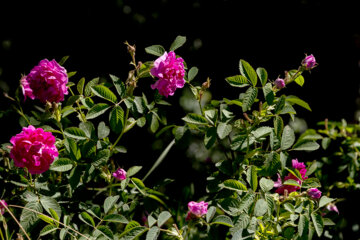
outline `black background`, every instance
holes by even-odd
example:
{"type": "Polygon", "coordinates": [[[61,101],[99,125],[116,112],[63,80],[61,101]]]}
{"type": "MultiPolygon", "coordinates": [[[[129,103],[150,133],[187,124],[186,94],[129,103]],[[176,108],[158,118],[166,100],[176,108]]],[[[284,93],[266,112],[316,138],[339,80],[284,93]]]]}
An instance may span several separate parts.
{"type": "MultiPolygon", "coordinates": [[[[203,0],[188,1],[184,0],[141,1],[137,0],[80,1],[0,1],[0,64],[1,72],[0,79],[9,85],[11,95],[18,85],[21,74],[26,74],[43,58],[60,60],[65,55],[71,56],[65,66],[68,71],[77,71],[74,82],[84,75],[87,80],[98,76],[107,77],[110,72],[124,79],[130,69],[129,63],[130,59],[123,41],[137,45],[137,59],[143,61],[155,59],[145,53],[143,48],[155,44],[160,44],[168,48],[177,35],[187,36],[187,43],[176,52],[183,57],[189,66],[197,66],[200,70],[197,80],[202,83],[209,76],[212,80],[212,88],[213,98],[218,99],[225,95],[229,98],[237,98],[239,91],[235,91],[224,83],[224,78],[238,73],[239,59],[245,59],[254,67],[263,67],[267,69],[270,79],[274,80],[286,70],[297,68],[306,54],[314,54],[319,66],[310,73],[304,73],[305,84],[302,88],[294,84],[286,90],[286,94],[295,94],[309,103],[313,111],[299,111],[298,116],[306,119],[310,127],[315,127],[315,123],[324,119],[339,120],[343,118],[350,122],[354,122],[359,94],[360,28],[360,15],[355,1],[285,0],[281,1],[203,0]]],[[[164,171],[168,176],[180,180],[182,184],[187,184],[206,175],[191,178],[181,179],[184,175],[191,176],[192,172],[186,172],[191,163],[178,157],[182,150],[175,150],[162,168],[167,170],[167,166],[184,166],[174,171],[164,171]]],[[[1,142],[7,142],[9,137],[19,132],[20,128],[11,115],[11,121],[7,118],[0,119],[0,123],[8,127],[2,129],[1,142]]],[[[139,146],[131,148],[129,143],[129,151],[135,158],[144,159],[144,151],[138,151],[139,146]]],[[[6,109],[9,103],[4,97],[0,95],[0,110],[6,109]]],[[[182,117],[185,112],[172,110],[168,114],[182,117]]],[[[179,95],[167,99],[176,106],[179,95]]],[[[147,156],[149,167],[157,156],[147,156]]]]}

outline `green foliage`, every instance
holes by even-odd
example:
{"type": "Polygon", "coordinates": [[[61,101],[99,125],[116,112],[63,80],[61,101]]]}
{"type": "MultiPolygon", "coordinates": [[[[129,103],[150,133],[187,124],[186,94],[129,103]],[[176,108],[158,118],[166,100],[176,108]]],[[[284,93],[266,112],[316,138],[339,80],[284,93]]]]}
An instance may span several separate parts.
{"type": "MultiPolygon", "coordinates": [[[[46,105],[45,109],[37,107],[25,115],[19,100],[14,108],[21,115],[23,127],[32,124],[55,134],[59,155],[51,165],[49,171],[35,177],[22,169],[15,167],[9,158],[9,148],[5,145],[1,147],[0,170],[4,181],[15,189],[1,193],[9,202],[16,201],[22,206],[11,205],[12,209],[21,208],[20,223],[26,233],[35,239],[45,236],[52,239],[112,239],[131,240],[180,239],[311,239],[314,234],[321,238],[327,226],[334,224],[331,220],[322,216],[325,208],[338,200],[325,195],[318,199],[311,198],[307,192],[309,188],[320,188],[318,162],[308,164],[306,176],[289,163],[298,151],[313,151],[331,146],[335,138],[342,138],[345,151],[340,151],[344,166],[349,169],[351,182],[348,186],[357,187],[354,182],[358,167],[358,144],[353,138],[349,139],[347,133],[355,133],[358,128],[345,125],[328,127],[321,131],[309,130],[298,137],[289,122],[295,118],[297,106],[311,111],[309,104],[295,96],[282,94],[282,90],[276,88],[271,79],[272,73],[260,67],[255,69],[246,61],[241,59],[239,63],[239,74],[224,79],[238,94],[239,98],[231,99],[223,97],[218,100],[204,101],[210,86],[209,79],[200,86],[192,85],[199,70],[194,66],[184,75],[198,109],[184,114],[178,125],[169,124],[165,114],[170,104],[158,94],[141,93],[138,87],[148,81],[140,82],[144,78],[152,78],[150,72],[154,61],[141,63],[135,60],[135,47],[126,43],[131,57],[131,69],[124,80],[112,75],[105,79],[95,78],[89,81],[84,78],[68,85],[71,96],[63,103],[46,105]],[[194,191],[184,187],[184,200],[172,199],[165,194],[166,186],[171,181],[167,179],[156,186],[146,180],[167,157],[173,146],[185,148],[188,144],[197,143],[200,138],[208,157],[217,156],[216,163],[210,166],[205,195],[200,198],[209,204],[207,213],[201,215],[187,212],[185,201],[190,201],[194,191]],[[129,165],[133,160],[126,155],[128,147],[123,135],[146,130],[154,135],[154,148],[163,149],[158,157],[152,158],[153,153],[146,153],[153,165],[149,168],[129,165]],[[122,180],[115,179],[113,174],[119,167],[126,165],[126,178],[122,180]],[[282,186],[294,191],[279,191],[278,176],[290,178],[281,182],[282,186]],[[21,196],[21,201],[15,199],[12,195],[21,196]],[[76,95],[72,88],[76,88],[76,95]]],[[[294,82],[303,87],[304,82],[303,70],[300,66],[298,70],[286,71],[286,85],[294,82]]],[[[166,49],[158,44],[145,48],[146,53],[156,56],[162,56],[166,49]]],[[[175,51],[185,44],[187,38],[179,35],[170,46],[169,51],[175,51]]],[[[139,143],[137,149],[143,151],[139,143]]]]}

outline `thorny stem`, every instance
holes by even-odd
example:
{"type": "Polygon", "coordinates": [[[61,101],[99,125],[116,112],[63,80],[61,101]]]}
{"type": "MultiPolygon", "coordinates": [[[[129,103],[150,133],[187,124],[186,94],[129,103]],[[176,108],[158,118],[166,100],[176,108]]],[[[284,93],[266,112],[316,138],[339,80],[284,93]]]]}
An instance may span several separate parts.
{"type": "MultiPolygon", "coordinates": [[[[0,203],[7,211],[18,225],[23,232],[24,234],[27,238],[27,239],[31,240],[31,239],[23,227],[16,218],[10,210],[6,204],[4,204],[0,203]]],[[[9,207],[13,207],[13,205],[9,205],[9,207]]]]}
{"type": "MultiPolygon", "coordinates": [[[[11,207],[23,209],[33,212],[37,214],[45,216],[55,222],[67,228],[68,228],[74,232],[85,238],[89,240],[91,240],[91,239],[84,235],[79,232],[71,227],[53,218],[35,210],[26,207],[15,205],[9,205],[9,207],[11,207]]],[[[24,232],[26,236],[27,236],[29,240],[31,240],[28,236],[25,231],[17,220],[16,221],[24,232]]],[[[12,215],[8,208],[4,205],[8,212],[12,215]]]]}

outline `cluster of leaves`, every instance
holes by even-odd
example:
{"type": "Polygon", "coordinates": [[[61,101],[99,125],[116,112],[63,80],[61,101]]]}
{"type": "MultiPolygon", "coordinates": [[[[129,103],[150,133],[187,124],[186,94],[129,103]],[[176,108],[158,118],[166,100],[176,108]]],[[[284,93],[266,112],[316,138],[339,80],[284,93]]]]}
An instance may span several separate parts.
{"type": "MultiPolygon", "coordinates": [[[[194,86],[192,82],[199,70],[195,67],[190,68],[184,79],[199,103],[200,114],[190,113],[183,117],[184,126],[168,125],[163,107],[170,105],[157,92],[150,97],[137,91],[138,81],[143,78],[149,78],[153,62],[135,62],[135,47],[127,44],[134,69],[128,72],[128,78],[124,81],[113,75],[106,81],[95,78],[89,81],[82,78],[67,85],[71,94],[64,103],[48,104],[44,107],[36,106],[28,112],[23,110],[19,90],[13,101],[13,108],[21,115],[20,126],[33,125],[54,133],[59,156],[52,164],[49,171],[34,177],[24,169],[16,168],[9,157],[9,144],[2,144],[1,169],[0,183],[7,187],[1,194],[19,219],[23,235],[32,239],[119,239],[130,240],[142,237],[148,240],[161,239],[244,239],[248,238],[263,239],[311,239],[315,233],[320,237],[323,233],[324,226],[335,224],[329,219],[322,216],[322,209],[335,199],[324,196],[318,200],[310,198],[306,193],[306,189],[320,187],[319,179],[311,177],[303,179],[298,170],[290,167],[291,153],[301,151],[312,151],[319,148],[318,135],[308,131],[296,140],[294,131],[286,122],[288,118],[295,119],[295,105],[310,110],[309,105],[297,96],[281,94],[269,79],[267,71],[263,68],[253,69],[248,62],[240,59],[240,74],[226,78],[226,82],[237,89],[247,88],[237,99],[214,100],[203,107],[201,99],[210,86],[210,79],[200,86],[194,86]],[[205,217],[184,222],[185,210],[170,209],[166,202],[169,198],[158,187],[146,187],[143,180],[158,166],[175,143],[181,144],[186,133],[201,136],[207,149],[220,149],[224,158],[215,164],[214,170],[207,179],[207,195],[203,197],[210,205],[205,217]],[[117,183],[112,174],[119,167],[117,158],[127,153],[126,147],[120,145],[123,136],[136,126],[141,128],[146,127],[152,132],[160,134],[171,129],[175,139],[170,143],[142,180],[134,176],[143,168],[137,165],[127,169],[127,179],[117,183]],[[274,182],[278,172],[283,176],[289,173],[297,177],[301,184],[294,180],[287,180],[282,184],[299,187],[298,191],[282,196],[274,192],[274,182]],[[140,220],[146,211],[146,220],[140,220]],[[160,131],[160,125],[165,125],[160,131]]],[[[305,82],[302,74],[304,68],[287,72],[285,77],[287,84],[294,82],[302,86],[305,82]]],[[[166,51],[161,45],[153,45],[144,50],[151,55],[160,56],[166,51]]],[[[173,52],[185,43],[186,37],[178,36],[168,49],[173,52]]],[[[0,232],[3,239],[8,239],[11,234],[5,224],[11,217],[0,216],[6,233],[0,232]]],[[[307,165],[307,177],[315,171],[315,162],[307,165]]],[[[73,78],[76,72],[69,72],[68,76],[73,78]]],[[[65,64],[66,57],[60,63],[65,64]]]]}

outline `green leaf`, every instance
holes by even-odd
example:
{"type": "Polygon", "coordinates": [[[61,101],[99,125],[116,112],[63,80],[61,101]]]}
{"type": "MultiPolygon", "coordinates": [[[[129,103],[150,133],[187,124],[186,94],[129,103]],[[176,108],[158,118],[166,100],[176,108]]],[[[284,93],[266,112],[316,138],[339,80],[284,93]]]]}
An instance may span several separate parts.
{"type": "Polygon", "coordinates": [[[214,216],[216,212],[216,207],[212,206],[208,209],[208,210],[206,214],[206,222],[207,222],[209,223],[212,219],[214,216]]]}
{"type": "Polygon", "coordinates": [[[300,236],[304,236],[302,235],[307,233],[305,232],[308,232],[309,224],[309,218],[305,215],[301,214],[299,219],[298,226],[298,232],[300,236]]]}
{"type": "Polygon", "coordinates": [[[232,126],[229,124],[224,123],[220,122],[217,127],[217,133],[220,139],[224,139],[226,137],[230,134],[232,130],[232,126]]]}
{"type": "Polygon", "coordinates": [[[67,137],[75,139],[82,140],[87,139],[86,135],[83,130],[79,129],[81,128],[73,127],[69,127],[64,130],[64,135],[67,137]]]}
{"type": "Polygon", "coordinates": [[[121,106],[116,105],[110,113],[109,118],[110,127],[115,133],[120,134],[124,127],[124,111],[121,107],[121,106]]]}
{"type": "Polygon", "coordinates": [[[88,82],[85,86],[85,92],[84,90],[85,96],[90,96],[92,92],[91,87],[97,85],[99,82],[99,78],[97,78],[99,77],[95,78],[88,82]]]}
{"type": "Polygon", "coordinates": [[[216,127],[210,127],[212,128],[208,128],[205,135],[204,139],[204,143],[206,148],[209,149],[214,145],[217,139],[217,134],[216,127]]]}
{"type": "Polygon", "coordinates": [[[328,196],[322,196],[320,199],[319,204],[319,208],[320,208],[334,201],[335,201],[335,199],[327,197],[328,196]]]}
{"type": "Polygon", "coordinates": [[[52,211],[49,209],[51,209],[56,212],[57,216],[61,217],[61,208],[59,204],[54,198],[45,196],[40,196],[40,202],[44,209],[50,214],[52,214],[52,211]]]}
{"type": "Polygon", "coordinates": [[[284,124],[283,120],[280,116],[276,116],[274,119],[274,131],[277,136],[281,136],[284,126],[284,124]]]}
{"type": "Polygon", "coordinates": [[[220,215],[216,217],[210,224],[211,225],[215,224],[224,225],[230,227],[234,227],[233,223],[230,217],[229,217],[225,215],[220,215]]]}
{"type": "Polygon", "coordinates": [[[257,188],[258,184],[257,171],[256,166],[250,166],[250,167],[247,172],[247,178],[246,178],[248,183],[249,183],[253,191],[255,192],[257,188]]]}
{"type": "Polygon", "coordinates": [[[96,118],[97,117],[106,112],[110,107],[108,104],[102,103],[98,103],[91,108],[86,115],[86,118],[87,120],[96,118]]]}
{"type": "Polygon", "coordinates": [[[196,76],[197,75],[199,70],[198,69],[197,67],[192,67],[188,72],[188,82],[192,81],[196,76]]]}
{"type": "Polygon", "coordinates": [[[254,88],[256,86],[257,82],[257,75],[255,71],[251,66],[249,63],[244,60],[241,59],[239,63],[239,68],[242,75],[247,78],[254,88]]]}
{"type": "Polygon", "coordinates": [[[285,107],[286,98],[283,94],[278,100],[278,101],[275,106],[274,112],[276,113],[274,114],[278,114],[281,113],[284,107],[285,107]]]}
{"type": "Polygon", "coordinates": [[[253,202],[255,198],[255,197],[254,193],[248,192],[241,200],[239,207],[238,206],[238,211],[240,212],[246,210],[244,209],[248,209],[253,202]]]}
{"type": "Polygon", "coordinates": [[[101,226],[98,226],[96,230],[94,231],[94,235],[96,236],[100,236],[101,233],[105,238],[106,238],[110,240],[113,240],[114,238],[113,232],[111,231],[109,227],[103,225],[99,225],[101,226]],[[96,233],[97,232],[99,233],[96,233]]]}
{"type": "Polygon", "coordinates": [[[117,98],[115,94],[108,88],[102,85],[96,85],[91,87],[92,92],[97,96],[109,101],[113,103],[115,103],[117,102],[117,98]]]}
{"type": "Polygon", "coordinates": [[[268,79],[268,75],[267,71],[263,68],[260,67],[256,69],[256,72],[261,82],[262,86],[266,86],[265,85],[268,79]]]}
{"type": "Polygon", "coordinates": [[[258,140],[267,136],[271,134],[270,133],[274,130],[270,127],[264,126],[262,127],[260,127],[255,130],[251,132],[254,137],[258,140]]]}
{"type": "Polygon", "coordinates": [[[267,103],[269,104],[267,105],[272,105],[274,101],[275,97],[275,95],[273,91],[273,88],[271,83],[267,83],[263,88],[263,93],[267,103]]]}
{"type": "Polygon", "coordinates": [[[44,214],[38,214],[38,218],[39,218],[45,222],[54,226],[55,226],[55,221],[51,218],[44,214]]]}
{"type": "Polygon", "coordinates": [[[64,58],[63,56],[59,62],[58,61],[59,65],[63,66],[66,61],[67,61],[70,56],[64,56],[64,58]]]}
{"type": "Polygon", "coordinates": [[[50,170],[60,172],[64,172],[68,171],[72,169],[74,165],[73,166],[73,161],[67,158],[59,158],[51,164],[50,169],[50,170]]]}
{"type": "Polygon", "coordinates": [[[305,81],[303,76],[301,75],[299,75],[294,81],[300,86],[302,87],[304,85],[304,81],[305,81]]]}
{"type": "Polygon", "coordinates": [[[313,141],[302,141],[299,143],[297,143],[294,145],[292,150],[301,151],[312,151],[316,150],[320,148],[320,145],[317,143],[313,141]]]}
{"type": "Polygon", "coordinates": [[[202,116],[198,114],[192,113],[187,114],[184,118],[183,116],[182,120],[188,123],[195,124],[203,125],[207,125],[208,123],[206,119],[202,116]]]}
{"type": "Polygon", "coordinates": [[[245,94],[242,107],[243,112],[245,112],[251,109],[251,107],[255,101],[255,100],[257,97],[258,92],[257,88],[251,87],[249,87],[245,93],[245,94]]]}
{"type": "Polygon", "coordinates": [[[205,117],[211,124],[215,125],[216,121],[217,123],[218,114],[218,110],[216,109],[208,109],[210,110],[206,110],[204,113],[205,117]]]}
{"type": "Polygon", "coordinates": [[[154,133],[158,130],[159,126],[159,121],[156,115],[154,113],[151,115],[151,119],[150,128],[151,132],[154,133]]]}
{"type": "Polygon", "coordinates": [[[159,214],[157,222],[157,226],[160,227],[164,224],[171,218],[171,214],[167,211],[164,211],[159,214]]]}
{"type": "Polygon", "coordinates": [[[281,141],[281,148],[282,150],[286,150],[288,149],[294,144],[295,140],[295,135],[293,129],[288,125],[284,127],[282,136],[281,141]]]}
{"type": "Polygon", "coordinates": [[[84,89],[85,79],[84,77],[80,79],[77,85],[77,89],[79,94],[82,95],[83,95],[84,89]]]}
{"type": "Polygon", "coordinates": [[[134,185],[139,191],[142,195],[145,195],[145,186],[144,184],[140,179],[136,178],[131,178],[131,181],[134,185]]]}
{"type": "Polygon", "coordinates": [[[83,212],[78,215],[78,216],[80,220],[89,225],[93,227],[95,227],[95,222],[93,218],[86,212],[83,212]]]}
{"type": "Polygon", "coordinates": [[[53,225],[46,225],[40,232],[40,236],[44,236],[53,232],[57,230],[57,227],[53,225]]]}
{"type": "Polygon", "coordinates": [[[225,78],[225,79],[230,85],[234,87],[238,87],[240,88],[245,87],[249,85],[249,82],[247,78],[241,75],[235,75],[237,76],[233,76],[225,78]]]}
{"type": "Polygon", "coordinates": [[[125,97],[126,92],[126,88],[124,83],[117,77],[111,74],[109,75],[117,91],[117,92],[121,98],[125,97]]]}
{"type": "Polygon", "coordinates": [[[227,179],[229,180],[225,180],[221,185],[220,183],[221,187],[231,190],[240,191],[247,191],[247,189],[245,185],[239,181],[234,179],[227,179]]]}
{"type": "Polygon", "coordinates": [[[152,215],[149,215],[147,219],[149,227],[151,228],[157,221],[152,215]]]}
{"type": "Polygon", "coordinates": [[[110,128],[107,126],[106,126],[105,122],[101,121],[98,126],[98,137],[99,139],[103,139],[107,137],[110,133],[110,128]]]}
{"type": "Polygon", "coordinates": [[[122,215],[116,214],[109,214],[111,215],[106,215],[103,219],[103,221],[111,222],[120,223],[126,224],[130,222],[122,215]]]}
{"type": "Polygon", "coordinates": [[[293,95],[286,97],[286,101],[292,104],[296,104],[310,111],[312,111],[308,103],[307,103],[299,98],[295,96],[291,96],[293,95]]]}
{"type": "Polygon", "coordinates": [[[144,127],[146,123],[146,118],[144,117],[140,117],[142,118],[138,118],[136,121],[137,126],[142,127],[144,127]]]}
{"type": "Polygon", "coordinates": [[[260,181],[260,188],[265,192],[267,192],[271,190],[271,188],[272,190],[274,186],[274,182],[270,179],[265,178],[261,178],[260,181]]]}
{"type": "MultiPolygon", "coordinates": [[[[29,230],[35,223],[38,219],[38,214],[26,209],[23,209],[20,218],[20,223],[25,230],[26,231],[28,232],[29,230]]],[[[41,206],[40,202],[30,202],[26,204],[25,207],[30,209],[41,213],[43,210],[42,206],[41,206]]]]}
{"type": "Polygon", "coordinates": [[[68,79],[69,78],[70,78],[74,76],[74,74],[75,76],[77,72],[75,71],[71,71],[73,72],[67,72],[68,79]]]}
{"type": "Polygon", "coordinates": [[[107,214],[109,210],[113,209],[112,208],[118,200],[119,198],[118,194],[117,196],[110,196],[105,199],[104,204],[104,213],[107,214]]]}
{"type": "Polygon", "coordinates": [[[148,231],[148,228],[143,226],[137,226],[125,231],[121,234],[120,233],[119,239],[122,240],[134,240],[141,236],[143,234],[147,231],[148,231]]]}
{"type": "Polygon", "coordinates": [[[160,45],[154,45],[150,46],[146,48],[145,47],[145,52],[149,54],[151,54],[159,57],[163,55],[165,53],[165,49],[160,45]]]}
{"type": "Polygon", "coordinates": [[[284,185],[289,185],[294,186],[301,187],[301,186],[296,180],[292,179],[290,179],[286,180],[283,184],[284,185]]]}
{"type": "Polygon", "coordinates": [[[171,45],[169,50],[172,51],[174,51],[184,45],[186,41],[186,37],[184,36],[177,36],[173,43],[171,45]]]}
{"type": "Polygon", "coordinates": [[[157,226],[153,226],[148,232],[146,236],[146,240],[156,240],[160,234],[160,230],[157,226]]]}
{"type": "Polygon", "coordinates": [[[142,168],[142,166],[134,166],[130,168],[127,170],[127,177],[130,177],[134,175],[139,172],[142,168]]]}
{"type": "Polygon", "coordinates": [[[267,203],[264,199],[260,199],[256,202],[254,210],[254,215],[257,216],[257,217],[262,216],[268,211],[268,207],[267,203]]]}
{"type": "Polygon", "coordinates": [[[92,164],[94,167],[98,167],[104,164],[109,160],[110,156],[110,150],[108,149],[104,149],[100,151],[99,151],[96,156],[94,162],[93,160],[92,164]]]}
{"type": "Polygon", "coordinates": [[[318,236],[318,237],[322,237],[321,236],[323,232],[323,222],[322,218],[320,214],[316,212],[312,212],[314,213],[311,213],[311,218],[315,228],[316,232],[318,236]]]}

